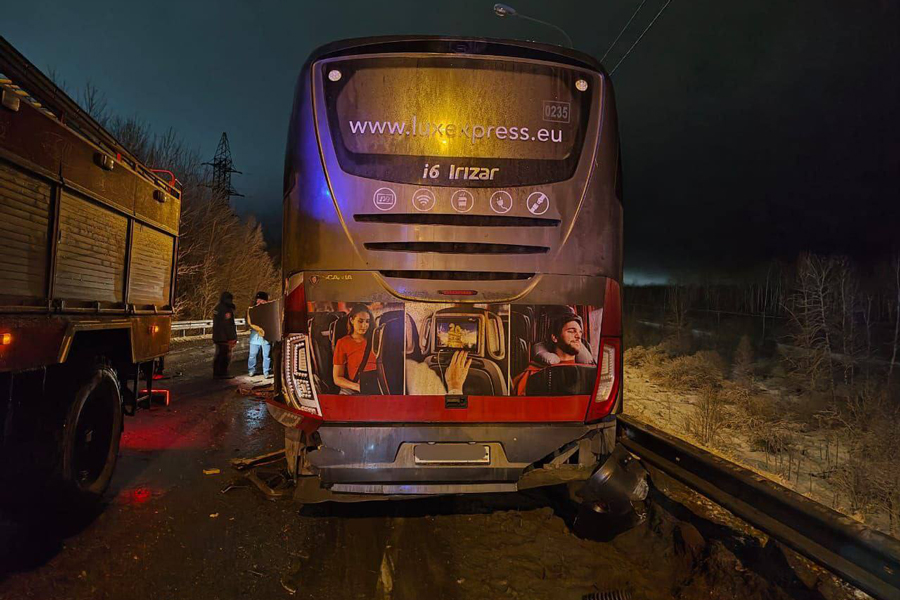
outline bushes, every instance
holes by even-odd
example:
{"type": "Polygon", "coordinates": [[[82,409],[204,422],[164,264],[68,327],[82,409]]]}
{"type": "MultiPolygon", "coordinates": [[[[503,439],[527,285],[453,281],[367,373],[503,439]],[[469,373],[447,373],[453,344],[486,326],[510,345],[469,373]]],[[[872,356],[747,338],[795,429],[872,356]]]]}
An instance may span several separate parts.
{"type": "Polygon", "coordinates": [[[717,387],[707,386],[701,389],[698,401],[692,408],[685,420],[685,429],[703,444],[709,446],[716,445],[723,431],[727,427],[728,421],[726,402],[717,387]]]}
{"type": "Polygon", "coordinates": [[[831,476],[832,483],[847,499],[853,511],[865,515],[875,511],[886,514],[889,519],[889,531],[895,535],[900,533],[900,472],[895,461],[900,454],[900,407],[890,396],[888,388],[871,385],[863,386],[834,417],[847,437],[850,445],[848,460],[837,466],[831,476]]]}
{"type": "Polygon", "coordinates": [[[654,369],[659,367],[666,359],[665,353],[657,346],[652,346],[648,347],[642,346],[637,346],[626,349],[624,356],[624,361],[627,368],[640,368],[649,367],[654,369]]]}
{"type": "Polygon", "coordinates": [[[685,391],[702,390],[721,390],[725,369],[725,364],[719,353],[712,351],[700,351],[692,355],[675,357],[661,364],[657,376],[669,387],[685,391]]]}
{"type": "Polygon", "coordinates": [[[728,405],[734,401],[723,388],[725,365],[718,353],[710,351],[701,351],[692,355],[671,357],[661,345],[647,348],[640,346],[628,349],[624,356],[626,369],[641,369],[647,376],[671,390],[687,394],[699,393],[698,402],[691,407],[684,420],[684,427],[689,433],[704,445],[713,445],[717,444],[730,419],[728,405]]]}
{"type": "Polygon", "coordinates": [[[659,346],[648,347],[639,346],[626,350],[624,357],[626,368],[643,368],[650,377],[670,388],[687,392],[709,387],[719,389],[723,381],[725,370],[725,363],[719,354],[713,351],[700,351],[692,355],[672,357],[659,346]]]}
{"type": "Polygon", "coordinates": [[[748,418],[744,426],[749,435],[751,448],[755,451],[771,454],[779,454],[790,451],[794,447],[796,438],[792,428],[786,423],[782,421],[771,421],[760,419],[748,418]]]}
{"type": "Polygon", "coordinates": [[[752,382],[754,354],[750,339],[747,335],[742,335],[739,342],[735,353],[732,370],[733,377],[737,382],[746,384],[752,382]]]}
{"type": "Polygon", "coordinates": [[[675,391],[691,392],[710,388],[721,392],[726,366],[719,353],[712,351],[699,351],[692,355],[672,357],[659,346],[648,347],[639,346],[626,350],[624,357],[626,369],[641,369],[652,379],[675,391]]]}

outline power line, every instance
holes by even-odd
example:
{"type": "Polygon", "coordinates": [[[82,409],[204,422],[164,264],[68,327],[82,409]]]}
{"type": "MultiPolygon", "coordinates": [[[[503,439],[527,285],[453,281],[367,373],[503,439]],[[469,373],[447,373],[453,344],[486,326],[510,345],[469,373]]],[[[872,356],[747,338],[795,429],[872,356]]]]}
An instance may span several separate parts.
{"type": "Polygon", "coordinates": [[[648,0],[642,0],[642,1],[637,8],[628,21],[609,47],[600,60],[601,65],[609,53],[614,47],[640,11],[646,2],[648,0]]]}
{"type": "Polygon", "coordinates": [[[645,35],[665,10],[672,0],[667,0],[666,2],[647,27],[610,72],[611,76],[621,64],[638,44],[645,35]]]}

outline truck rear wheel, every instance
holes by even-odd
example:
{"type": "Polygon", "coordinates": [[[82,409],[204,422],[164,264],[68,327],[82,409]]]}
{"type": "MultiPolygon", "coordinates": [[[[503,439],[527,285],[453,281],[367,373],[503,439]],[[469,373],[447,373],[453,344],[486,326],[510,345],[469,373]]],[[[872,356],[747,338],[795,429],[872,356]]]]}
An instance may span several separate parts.
{"type": "Polygon", "coordinates": [[[61,459],[60,482],[68,494],[76,501],[90,503],[98,501],[109,486],[117,460],[123,424],[123,416],[121,404],[121,393],[115,372],[106,363],[98,362],[87,371],[68,408],[61,440],[61,459]]]}

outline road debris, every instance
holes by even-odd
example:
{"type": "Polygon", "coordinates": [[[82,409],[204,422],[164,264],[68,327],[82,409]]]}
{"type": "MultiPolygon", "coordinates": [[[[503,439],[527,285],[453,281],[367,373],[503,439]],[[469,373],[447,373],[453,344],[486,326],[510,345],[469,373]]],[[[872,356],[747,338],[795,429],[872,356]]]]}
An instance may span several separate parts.
{"type": "Polygon", "coordinates": [[[628,590],[612,590],[608,591],[591,593],[583,596],[581,600],[632,600],[633,596],[628,590]]]}
{"type": "Polygon", "coordinates": [[[293,580],[292,575],[285,575],[279,580],[282,586],[289,594],[293,595],[297,592],[299,585],[293,580]]]}
{"type": "Polygon", "coordinates": [[[244,458],[235,458],[231,459],[231,464],[233,468],[240,471],[245,470],[251,467],[272,463],[284,458],[284,449],[275,451],[254,457],[244,458]]]}
{"type": "Polygon", "coordinates": [[[250,484],[244,483],[230,483],[220,490],[220,494],[225,494],[234,489],[239,489],[248,488],[250,484]]]}
{"type": "Polygon", "coordinates": [[[206,475],[213,475],[220,474],[220,469],[216,468],[212,468],[208,469],[203,469],[203,473],[206,475]]]}

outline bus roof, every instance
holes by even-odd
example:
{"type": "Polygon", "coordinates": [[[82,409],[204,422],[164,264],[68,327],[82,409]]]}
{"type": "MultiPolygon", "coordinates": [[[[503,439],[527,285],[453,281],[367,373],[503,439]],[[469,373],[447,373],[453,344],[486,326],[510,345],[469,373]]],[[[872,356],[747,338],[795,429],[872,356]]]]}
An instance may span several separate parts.
{"type": "Polygon", "coordinates": [[[312,52],[308,60],[309,63],[326,58],[338,57],[357,53],[361,51],[368,53],[379,53],[402,52],[478,54],[524,58],[557,62],[598,71],[608,79],[608,74],[599,61],[591,55],[572,49],[553,45],[519,40],[476,37],[425,35],[392,35],[355,38],[333,42],[319,47],[312,52]]]}

